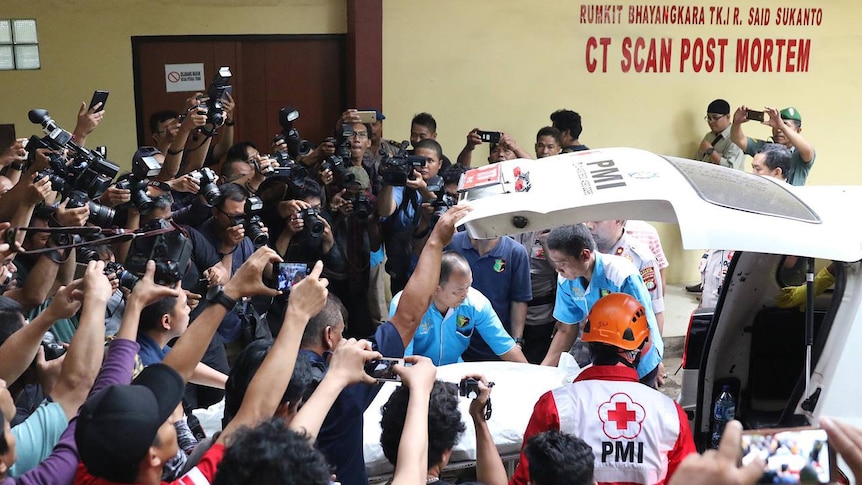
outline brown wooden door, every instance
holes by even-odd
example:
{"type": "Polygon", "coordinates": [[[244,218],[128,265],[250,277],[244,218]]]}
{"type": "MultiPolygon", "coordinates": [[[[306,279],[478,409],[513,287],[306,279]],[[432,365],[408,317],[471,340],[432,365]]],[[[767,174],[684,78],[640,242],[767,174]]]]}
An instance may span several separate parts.
{"type": "Polygon", "coordinates": [[[344,35],[286,35],[282,36],[154,37],[132,37],[133,46],[136,108],[139,145],[151,144],[149,118],[152,113],[165,109],[181,110],[186,100],[194,92],[166,92],[165,64],[204,63],[204,85],[207,86],[220,66],[230,66],[232,74],[233,95],[237,103],[235,141],[252,141],[263,152],[268,152],[273,136],[281,130],[278,121],[278,110],[286,105],[300,109],[300,117],[295,123],[300,135],[315,144],[331,134],[336,121],[346,107],[346,63],[344,35]]]}

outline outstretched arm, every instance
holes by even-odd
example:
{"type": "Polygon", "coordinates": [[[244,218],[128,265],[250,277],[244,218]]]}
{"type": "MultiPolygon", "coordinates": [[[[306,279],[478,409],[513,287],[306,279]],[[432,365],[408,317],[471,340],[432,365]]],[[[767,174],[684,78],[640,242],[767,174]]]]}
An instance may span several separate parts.
{"type": "Polygon", "coordinates": [[[747,150],[747,138],[742,129],[742,124],[748,121],[747,114],[747,107],[743,105],[738,108],[734,113],[733,118],[730,137],[732,142],[736,145],[744,152],[747,150]]]}
{"type": "Polygon", "coordinates": [[[365,361],[382,357],[380,353],[372,351],[370,341],[350,339],[341,341],[332,356],[329,367],[324,378],[306,403],[290,423],[290,429],[304,432],[310,441],[316,440],[319,431],[332,405],[345,387],[360,382],[372,385],[376,383],[375,379],[365,373],[364,368],[365,361]]]}
{"type": "MultiPolygon", "coordinates": [[[[196,367],[208,346],[227,311],[223,305],[212,303],[200,314],[179,339],[163,361],[179,373],[185,382],[189,381],[196,367]]],[[[232,299],[237,300],[244,296],[264,295],[275,296],[279,292],[264,285],[262,279],[262,274],[265,266],[283,260],[271,249],[265,246],[256,251],[237,271],[232,278],[223,288],[225,295],[232,299]]]]}
{"type": "Polygon", "coordinates": [[[426,480],[428,469],[428,421],[429,401],[436,377],[436,368],[428,358],[420,356],[405,357],[406,362],[414,364],[409,367],[395,366],[394,370],[400,377],[409,390],[409,398],[406,416],[399,445],[395,471],[392,481],[393,485],[422,483],[426,480]]]}
{"type": "Polygon", "coordinates": [[[322,309],[326,301],[328,280],[319,277],[324,266],[319,260],[309,275],[291,289],[291,296],[286,311],[282,329],[251,382],[236,416],[230,422],[218,438],[218,442],[223,443],[237,429],[243,426],[255,426],[262,420],[272,416],[278,406],[292,375],[302,335],[308,320],[322,309]]]}
{"type": "Polygon", "coordinates": [[[51,392],[51,398],[61,405],[68,419],[74,417],[86,398],[97,376],[104,355],[105,309],[112,292],[111,284],[104,274],[104,261],[90,261],[83,280],[82,291],[83,304],[78,326],[63,364],[59,379],[51,392]]]}
{"type": "Polygon", "coordinates": [[[431,303],[431,298],[439,283],[442,255],[442,250],[451,240],[455,231],[455,224],[471,210],[470,206],[458,205],[453,207],[440,217],[421,254],[416,269],[404,289],[395,313],[391,319],[400,334],[405,348],[412,339],[418,326],[431,303]]]}

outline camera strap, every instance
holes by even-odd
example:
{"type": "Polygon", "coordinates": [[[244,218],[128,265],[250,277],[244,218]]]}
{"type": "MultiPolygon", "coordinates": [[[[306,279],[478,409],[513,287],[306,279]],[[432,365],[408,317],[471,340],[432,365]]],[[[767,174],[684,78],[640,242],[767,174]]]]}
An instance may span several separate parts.
{"type": "Polygon", "coordinates": [[[5,242],[10,244],[12,251],[23,254],[33,255],[85,246],[95,246],[128,241],[140,237],[147,237],[172,232],[178,230],[174,225],[167,228],[161,228],[142,232],[138,230],[130,231],[121,228],[107,229],[89,226],[79,227],[11,227],[6,230],[3,238],[5,242]],[[87,235],[108,234],[107,237],[93,241],[84,240],[62,245],[30,250],[25,250],[15,243],[15,237],[18,231],[45,232],[72,235],[87,235]]]}

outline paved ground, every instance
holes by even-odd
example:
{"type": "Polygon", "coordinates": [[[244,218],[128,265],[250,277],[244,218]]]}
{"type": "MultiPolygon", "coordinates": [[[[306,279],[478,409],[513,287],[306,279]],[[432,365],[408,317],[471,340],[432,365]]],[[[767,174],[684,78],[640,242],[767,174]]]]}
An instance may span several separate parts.
{"type": "Polygon", "coordinates": [[[699,294],[687,293],[683,285],[668,285],[665,296],[665,313],[664,336],[665,349],[664,362],[668,377],[665,385],[660,390],[670,397],[677,399],[681,386],[681,373],[676,374],[680,366],[685,337],[691,312],[697,307],[699,294]]]}

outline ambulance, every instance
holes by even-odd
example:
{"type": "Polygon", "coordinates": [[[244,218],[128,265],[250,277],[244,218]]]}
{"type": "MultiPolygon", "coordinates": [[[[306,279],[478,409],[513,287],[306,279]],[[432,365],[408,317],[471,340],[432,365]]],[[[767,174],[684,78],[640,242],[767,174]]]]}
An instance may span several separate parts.
{"type": "Polygon", "coordinates": [[[816,425],[819,416],[831,416],[862,427],[862,304],[862,223],[852,215],[862,208],[862,186],[816,186],[794,187],[780,181],[698,161],[663,156],[632,148],[609,148],[560,155],[539,160],[517,159],[473,169],[462,177],[459,189],[461,201],[474,208],[461,222],[474,238],[492,238],[593,220],[632,219],[677,224],[685,250],[725,249],[734,251],[717,305],[693,315],[688,338],[680,403],[688,413],[697,446],[703,451],[710,443],[713,404],[725,385],[736,401],[736,416],[747,429],[816,425]],[[784,288],[799,286],[829,264],[835,279],[833,287],[821,294],[807,294],[805,309],[777,307],[776,298],[784,288]]]}

